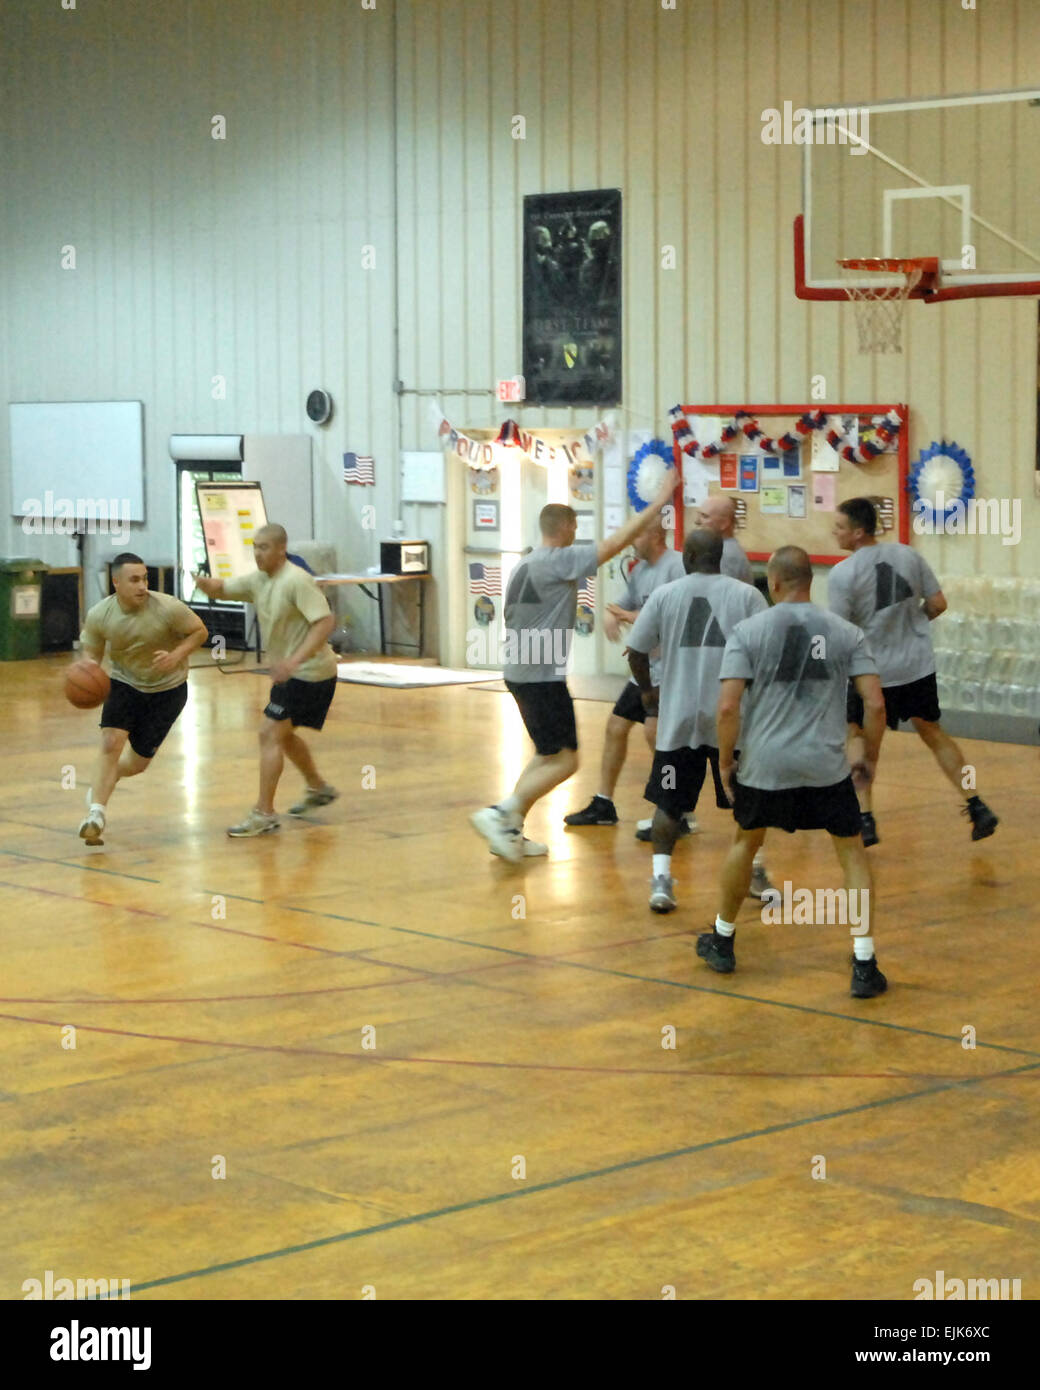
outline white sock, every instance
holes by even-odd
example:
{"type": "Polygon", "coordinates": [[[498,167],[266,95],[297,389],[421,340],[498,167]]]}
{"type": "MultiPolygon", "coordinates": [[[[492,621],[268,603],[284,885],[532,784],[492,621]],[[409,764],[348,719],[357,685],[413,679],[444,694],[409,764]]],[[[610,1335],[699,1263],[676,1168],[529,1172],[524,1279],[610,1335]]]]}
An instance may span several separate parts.
{"type": "Polygon", "coordinates": [[[853,936],[853,946],[855,957],[857,961],[868,961],[874,957],[874,944],[871,936],[853,936]]]}
{"type": "Polygon", "coordinates": [[[658,854],[654,853],[652,857],[653,865],[653,874],[656,878],[660,876],[671,877],[670,872],[671,856],[667,854],[658,854]]]}
{"type": "Polygon", "coordinates": [[[760,848],[754,855],[753,864],[753,868],[764,868],[764,849],[760,848]]]}
{"type": "Polygon", "coordinates": [[[722,921],[721,917],[717,916],[715,923],[715,930],[718,935],[725,937],[732,937],[735,933],[735,924],[722,921]]]}
{"type": "Polygon", "coordinates": [[[513,829],[522,827],[523,818],[518,800],[515,794],[511,794],[499,802],[496,807],[507,819],[513,829]]]}
{"type": "Polygon", "coordinates": [[[597,798],[604,800],[613,805],[612,796],[604,793],[597,793],[597,798]]]}
{"type": "Polygon", "coordinates": [[[90,812],[98,811],[104,814],[105,810],[105,806],[103,804],[95,802],[91,802],[89,809],[90,812]]]}

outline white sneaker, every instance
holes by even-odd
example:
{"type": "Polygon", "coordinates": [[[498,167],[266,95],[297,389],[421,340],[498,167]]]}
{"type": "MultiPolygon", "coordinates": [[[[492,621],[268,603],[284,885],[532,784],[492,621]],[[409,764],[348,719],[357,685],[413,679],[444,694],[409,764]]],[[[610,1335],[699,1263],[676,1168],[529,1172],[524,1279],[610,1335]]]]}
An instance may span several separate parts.
{"type": "Polygon", "coordinates": [[[524,856],[522,829],[511,825],[505,814],[496,807],[490,806],[476,812],[470,816],[470,821],[476,831],[488,841],[491,852],[511,862],[518,863],[524,856]]]}
{"type": "MultiPolygon", "coordinates": [[[[523,837],[523,857],[535,857],[546,856],[548,853],[548,845],[523,837]]],[[[492,854],[498,854],[500,852],[489,844],[489,849],[492,854]]]]}
{"type": "Polygon", "coordinates": [[[664,913],[674,910],[678,905],[673,892],[674,880],[671,876],[663,875],[656,875],[651,879],[652,889],[648,904],[653,912],[664,913]]]}
{"type": "Polygon", "coordinates": [[[278,830],[280,823],[277,814],[266,815],[253,808],[248,814],[243,821],[227,829],[227,836],[236,838],[247,837],[253,837],[278,830]]]}
{"type": "Polygon", "coordinates": [[[104,843],[101,837],[106,823],[104,812],[97,809],[91,809],[86,817],[81,823],[79,829],[79,835],[88,845],[100,845],[104,843]]]}

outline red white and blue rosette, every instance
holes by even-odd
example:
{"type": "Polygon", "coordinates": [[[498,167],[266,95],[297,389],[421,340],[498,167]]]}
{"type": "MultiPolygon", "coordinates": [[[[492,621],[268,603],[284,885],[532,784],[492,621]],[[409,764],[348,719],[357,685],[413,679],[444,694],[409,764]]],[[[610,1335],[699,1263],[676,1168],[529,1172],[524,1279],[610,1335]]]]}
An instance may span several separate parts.
{"type": "Polygon", "coordinates": [[[673,446],[662,439],[651,439],[638,450],[631,461],[628,472],[628,496],[633,507],[637,512],[645,509],[658,493],[666,472],[674,466],[673,446]]]}
{"type": "Polygon", "coordinates": [[[922,451],[910,471],[906,488],[912,496],[915,515],[933,523],[941,523],[955,512],[957,503],[966,504],[975,495],[975,479],[971,460],[968,454],[954,442],[935,441],[922,451]],[[941,512],[938,505],[941,497],[943,506],[941,512]]]}

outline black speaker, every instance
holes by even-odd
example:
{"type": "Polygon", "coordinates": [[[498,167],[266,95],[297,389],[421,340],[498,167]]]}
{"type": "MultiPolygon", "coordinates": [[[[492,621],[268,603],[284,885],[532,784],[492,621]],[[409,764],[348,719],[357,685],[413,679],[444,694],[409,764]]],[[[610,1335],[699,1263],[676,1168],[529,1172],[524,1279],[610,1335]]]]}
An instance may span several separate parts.
{"type": "Polygon", "coordinates": [[[249,650],[246,628],[246,615],[244,605],[229,606],[213,605],[202,602],[192,602],[187,605],[203,622],[209,631],[210,637],[204,646],[212,646],[214,637],[224,636],[226,648],[232,650],[249,650]]]}
{"type": "Polygon", "coordinates": [[[79,599],[79,572],[54,574],[46,573],[42,576],[40,621],[41,625],[41,651],[46,652],[70,651],[80,632],[79,599]]]}
{"type": "MultiPolygon", "coordinates": [[[[176,596],[175,583],[175,568],[169,565],[155,566],[147,565],[147,576],[148,588],[152,591],[176,596]]],[[[115,593],[111,577],[111,564],[107,566],[108,576],[108,590],[109,594],[115,593]]]]}

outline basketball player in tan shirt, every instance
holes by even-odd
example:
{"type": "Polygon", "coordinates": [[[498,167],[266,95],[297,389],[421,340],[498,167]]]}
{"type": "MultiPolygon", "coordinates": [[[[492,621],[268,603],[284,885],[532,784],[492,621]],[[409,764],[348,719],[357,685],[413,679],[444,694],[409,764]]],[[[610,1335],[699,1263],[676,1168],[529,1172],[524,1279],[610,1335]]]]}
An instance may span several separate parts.
{"type": "Polygon", "coordinates": [[[273,802],[286,757],[298,767],[307,782],[303,799],[289,809],[294,817],[335,800],[339,793],[318,773],[309,748],[296,730],[301,726],[321,730],[337,686],[337,662],[327,640],[336,623],[328,604],[313,578],[286,558],[287,534],[280,525],[270,524],[256,532],[253,548],[257,569],[252,575],[226,580],[194,575],[196,584],[211,598],[241,599],[255,604],[273,683],[260,732],[260,785],[258,801],[242,822],[227,829],[230,837],[251,837],[277,830],[280,824],[273,802]]]}
{"type": "Polygon", "coordinates": [[[187,702],[188,658],[208,637],[207,627],[187,605],[170,595],[149,591],[146,566],[139,556],[126,551],[115,558],[111,570],[114,593],[89,609],[80,639],[83,658],[100,665],[108,645],[111,662],[111,689],[101,712],[102,747],[88,802],[88,813],[78,832],[89,845],[102,845],[107,803],[118,780],[144,773],[187,702]]]}

